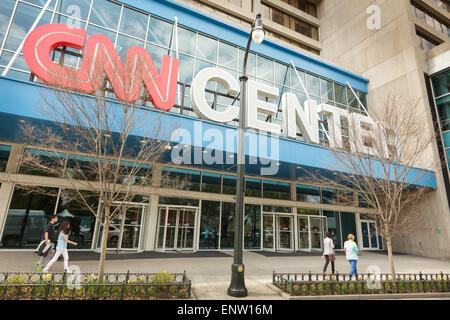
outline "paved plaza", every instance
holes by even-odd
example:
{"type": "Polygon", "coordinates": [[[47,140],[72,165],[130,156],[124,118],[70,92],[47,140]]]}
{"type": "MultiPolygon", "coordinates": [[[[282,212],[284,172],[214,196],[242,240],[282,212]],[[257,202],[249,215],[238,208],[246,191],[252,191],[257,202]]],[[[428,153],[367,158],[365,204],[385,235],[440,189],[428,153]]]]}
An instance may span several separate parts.
{"type": "MultiPolygon", "coordinates": [[[[226,293],[230,280],[232,259],[232,252],[213,252],[209,254],[167,254],[168,258],[164,258],[165,254],[159,253],[142,260],[136,255],[124,253],[106,261],[105,272],[147,272],[151,273],[166,270],[170,272],[181,272],[186,271],[193,284],[193,293],[196,299],[231,299],[226,293]]],[[[301,256],[297,254],[264,254],[257,252],[244,252],[244,257],[246,284],[249,294],[247,299],[282,299],[266,285],[272,281],[272,272],[305,272],[321,273],[324,261],[320,254],[301,256]]],[[[394,255],[396,269],[398,273],[440,273],[450,273],[450,261],[406,255],[394,255]]],[[[0,251],[0,272],[31,272],[36,270],[35,262],[38,256],[31,251],[0,251]]],[[[389,273],[388,259],[387,254],[367,252],[361,252],[357,270],[363,274],[369,266],[377,265],[383,273],[389,273]]],[[[78,252],[69,252],[70,265],[78,265],[82,272],[96,272],[98,263],[95,256],[90,258],[87,252],[87,258],[78,252]]],[[[344,256],[337,254],[336,268],[339,273],[348,273],[349,265],[344,256]]],[[[63,264],[60,260],[52,268],[52,272],[63,272],[63,264]]]]}

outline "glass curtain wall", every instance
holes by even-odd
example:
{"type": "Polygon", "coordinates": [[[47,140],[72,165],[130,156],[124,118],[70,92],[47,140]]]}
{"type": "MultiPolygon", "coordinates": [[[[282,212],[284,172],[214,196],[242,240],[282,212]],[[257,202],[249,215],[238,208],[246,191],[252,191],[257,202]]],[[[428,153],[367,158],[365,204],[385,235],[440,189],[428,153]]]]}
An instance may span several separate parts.
{"type": "MultiPolygon", "coordinates": [[[[106,0],[59,0],[56,7],[53,2],[45,13],[39,25],[51,23],[64,23],[87,30],[88,35],[103,34],[111,40],[121,57],[124,58],[127,51],[131,46],[144,47],[151,55],[156,66],[159,71],[163,55],[175,54],[175,47],[172,40],[173,22],[162,19],[155,15],[139,11],[124,5],[106,0]],[[74,16],[71,7],[74,3],[79,9],[79,15],[74,16]]],[[[237,78],[241,74],[245,49],[179,25],[178,32],[180,68],[179,84],[177,95],[177,104],[170,112],[180,113],[197,118],[190,105],[190,87],[194,75],[206,67],[217,67],[225,70],[237,78]]],[[[35,19],[44,5],[44,1],[3,0],[0,4],[0,21],[6,22],[0,25],[0,71],[4,69],[35,19]],[[11,21],[11,28],[7,27],[11,21]]],[[[279,88],[281,92],[291,91],[299,97],[300,101],[305,101],[306,95],[291,66],[286,61],[282,62],[251,52],[248,61],[248,70],[249,78],[279,88]]],[[[337,88],[341,85],[319,76],[308,73],[305,83],[308,92],[313,100],[330,104],[341,103],[345,109],[349,106],[347,97],[341,98],[338,90],[331,90],[334,84],[337,88]],[[326,83],[320,86],[319,80],[326,83]]],[[[76,68],[80,68],[82,60],[81,51],[68,48],[53,52],[52,59],[56,62],[76,68]]],[[[223,93],[223,89],[212,82],[209,87],[212,91],[207,94],[207,101],[218,111],[231,103],[236,99],[223,93]]],[[[21,53],[7,77],[24,80],[30,80],[30,72],[21,53]]],[[[280,124],[283,120],[281,105],[277,116],[268,120],[280,124]]],[[[364,104],[366,104],[365,93],[357,92],[364,104]]],[[[299,69],[300,76],[305,80],[306,72],[299,69]]],[[[151,101],[146,101],[146,106],[152,106],[151,101]]],[[[237,122],[233,121],[228,124],[237,126],[237,122]]],[[[364,112],[358,109],[354,112],[364,112]]]]}

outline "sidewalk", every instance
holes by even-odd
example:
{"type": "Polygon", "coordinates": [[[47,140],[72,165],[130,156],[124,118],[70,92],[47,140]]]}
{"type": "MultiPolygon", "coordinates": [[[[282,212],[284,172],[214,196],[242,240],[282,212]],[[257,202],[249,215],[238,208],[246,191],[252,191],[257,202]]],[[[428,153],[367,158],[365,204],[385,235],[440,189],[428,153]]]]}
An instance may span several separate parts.
{"type": "MultiPolygon", "coordinates": [[[[157,258],[119,260],[106,260],[105,272],[160,272],[164,270],[171,272],[187,272],[188,277],[192,280],[194,297],[198,299],[232,299],[226,293],[230,280],[231,274],[232,252],[215,256],[183,258],[183,253],[180,258],[159,258],[164,255],[157,256],[157,258]]],[[[306,272],[321,273],[324,261],[321,256],[291,256],[287,255],[267,257],[259,253],[253,252],[244,252],[244,257],[246,285],[249,294],[247,299],[283,299],[278,294],[266,285],[272,281],[272,270],[279,272],[306,272]]],[[[397,273],[416,273],[420,271],[424,273],[450,273],[450,261],[434,259],[405,255],[394,255],[394,260],[397,273]]],[[[0,251],[0,272],[32,272],[36,270],[34,262],[38,259],[35,253],[28,251],[0,251]]],[[[366,271],[369,266],[374,265],[378,266],[382,273],[389,273],[389,267],[387,255],[362,251],[358,265],[358,271],[362,273],[366,271]]],[[[97,272],[97,260],[87,261],[68,261],[70,265],[78,265],[83,272],[97,272]]],[[[348,263],[343,256],[337,255],[336,268],[339,273],[346,273],[350,270],[348,263]]],[[[61,261],[52,266],[52,272],[63,272],[63,265],[61,261]]],[[[75,260],[76,253],[72,253],[75,260]]],[[[122,255],[126,259],[126,254],[122,255]]]]}

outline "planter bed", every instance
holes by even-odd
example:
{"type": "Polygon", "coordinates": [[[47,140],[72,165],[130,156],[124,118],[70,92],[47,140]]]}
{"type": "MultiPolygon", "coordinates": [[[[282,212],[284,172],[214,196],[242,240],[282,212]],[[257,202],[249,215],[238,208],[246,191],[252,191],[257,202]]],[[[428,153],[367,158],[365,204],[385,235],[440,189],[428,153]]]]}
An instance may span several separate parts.
{"type": "Polygon", "coordinates": [[[372,274],[360,274],[356,276],[337,274],[335,276],[309,273],[307,274],[279,273],[273,272],[273,285],[289,296],[323,296],[346,295],[368,295],[391,294],[443,293],[450,293],[450,274],[397,274],[394,280],[390,274],[370,275],[372,274]]]}
{"type": "Polygon", "coordinates": [[[165,271],[161,273],[104,273],[104,282],[100,283],[96,274],[41,273],[0,273],[0,300],[137,300],[160,299],[191,299],[191,282],[185,273],[170,274],[165,271]]]}

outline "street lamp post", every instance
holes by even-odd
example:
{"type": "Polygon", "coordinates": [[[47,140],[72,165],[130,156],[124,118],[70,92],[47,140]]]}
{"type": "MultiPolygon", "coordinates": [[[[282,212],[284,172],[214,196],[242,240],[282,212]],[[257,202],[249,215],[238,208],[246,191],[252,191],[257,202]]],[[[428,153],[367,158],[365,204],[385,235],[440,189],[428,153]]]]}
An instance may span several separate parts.
{"type": "Polygon", "coordinates": [[[232,266],[231,281],[228,291],[228,295],[234,297],[246,297],[248,293],[245,285],[244,274],[243,253],[244,203],[245,181],[245,113],[247,94],[247,84],[248,78],[246,74],[248,55],[252,39],[258,45],[264,40],[264,30],[262,24],[261,15],[257,14],[255,21],[253,23],[251,32],[248,39],[244,58],[243,71],[243,75],[239,78],[241,86],[240,109],[237,162],[238,166],[237,171],[236,194],[236,207],[235,224],[234,247],[234,257],[232,266]]]}

